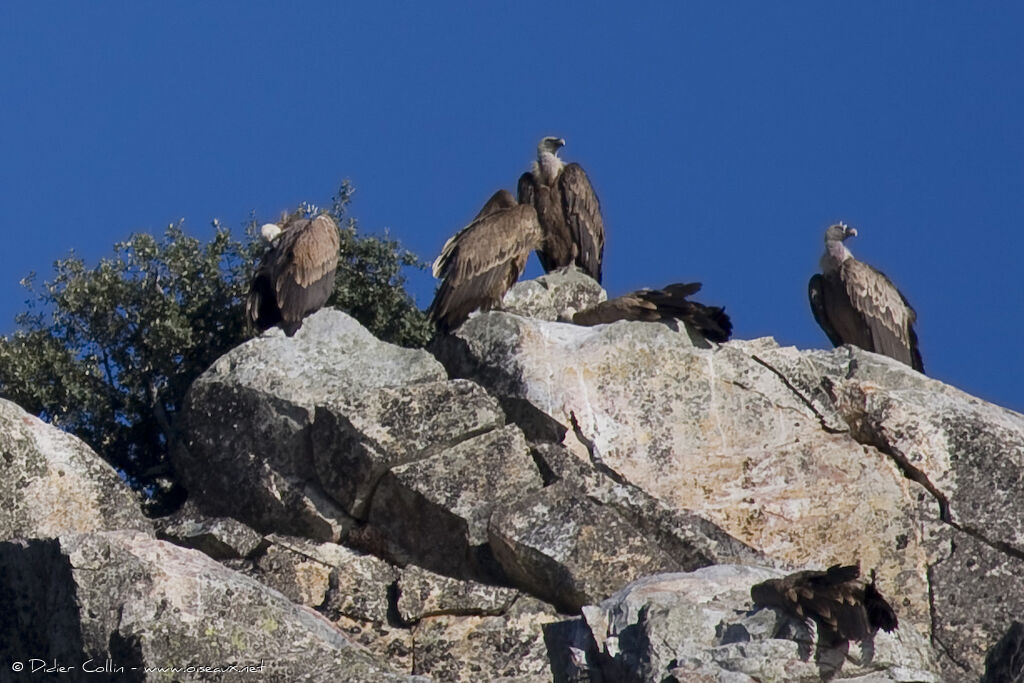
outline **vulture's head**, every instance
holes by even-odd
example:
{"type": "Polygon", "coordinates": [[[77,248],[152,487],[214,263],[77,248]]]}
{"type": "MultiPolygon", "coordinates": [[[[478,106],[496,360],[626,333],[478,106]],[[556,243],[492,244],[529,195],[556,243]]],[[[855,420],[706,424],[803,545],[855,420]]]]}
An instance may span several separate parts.
{"type": "Polygon", "coordinates": [[[557,154],[558,150],[566,144],[564,139],[550,136],[542,138],[538,146],[538,152],[541,153],[547,152],[553,154],[557,154]]]}
{"type": "Polygon", "coordinates": [[[826,230],[825,237],[825,242],[844,242],[847,238],[858,235],[857,230],[841,222],[831,226],[826,230]]]}
{"type": "Polygon", "coordinates": [[[273,243],[276,238],[282,233],[282,229],[279,225],[272,223],[268,223],[261,226],[261,234],[264,240],[265,240],[269,243],[273,243]]]}

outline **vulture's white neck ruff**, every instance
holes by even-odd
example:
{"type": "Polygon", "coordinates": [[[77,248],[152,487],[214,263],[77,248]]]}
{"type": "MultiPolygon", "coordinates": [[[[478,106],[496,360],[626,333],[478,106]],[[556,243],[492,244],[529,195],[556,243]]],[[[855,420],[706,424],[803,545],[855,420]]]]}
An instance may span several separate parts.
{"type": "Polygon", "coordinates": [[[837,269],[848,259],[854,258],[852,254],[842,241],[836,240],[830,240],[826,242],[826,249],[820,261],[820,266],[823,273],[831,272],[837,269]]]}
{"type": "Polygon", "coordinates": [[[563,168],[565,164],[555,153],[544,151],[538,152],[538,159],[536,163],[536,170],[542,182],[546,185],[551,185],[563,168]]]}

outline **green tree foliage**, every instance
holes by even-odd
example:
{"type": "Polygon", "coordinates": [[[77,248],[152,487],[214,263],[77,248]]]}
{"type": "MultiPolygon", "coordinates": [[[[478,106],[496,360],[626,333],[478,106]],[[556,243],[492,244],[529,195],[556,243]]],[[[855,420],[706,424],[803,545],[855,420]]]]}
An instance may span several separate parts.
{"type": "MultiPolygon", "coordinates": [[[[254,333],[245,323],[244,302],[254,263],[267,247],[255,239],[255,221],[251,222],[245,242],[234,239],[228,229],[215,222],[214,237],[205,243],[185,233],[181,224],[169,226],[161,239],[141,232],[114,246],[114,253],[91,268],[73,253],[55,263],[53,279],[39,287],[32,275],[22,281],[33,295],[27,311],[17,316],[17,332],[0,340],[0,395],[83,439],[123,473],[129,483],[147,493],[155,512],[174,504],[180,494],[166,456],[176,437],[176,419],[189,385],[218,357],[254,333]]],[[[388,237],[359,236],[355,220],[344,216],[353,191],[346,181],[329,212],[338,221],[342,240],[336,290],[328,304],[344,309],[382,339],[409,346],[421,346],[429,340],[431,327],[404,288],[402,266],[423,267],[417,258],[388,237]]]]}

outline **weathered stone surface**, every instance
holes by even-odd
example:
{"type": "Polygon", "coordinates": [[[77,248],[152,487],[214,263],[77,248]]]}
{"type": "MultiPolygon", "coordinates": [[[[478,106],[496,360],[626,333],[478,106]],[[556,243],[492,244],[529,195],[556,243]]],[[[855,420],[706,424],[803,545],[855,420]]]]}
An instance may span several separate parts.
{"type": "MultiPolygon", "coordinates": [[[[1024,416],[984,402],[885,357],[844,346],[831,352],[808,352],[803,368],[786,367],[783,374],[806,395],[827,394],[854,438],[888,455],[907,475],[923,486],[921,514],[928,549],[933,631],[947,676],[954,678],[978,678],[983,670],[985,654],[1024,608],[1024,416]],[[936,524],[939,519],[949,520],[949,525],[936,524]]],[[[761,354],[771,365],[781,367],[780,351],[761,354]]]]}
{"type": "Polygon", "coordinates": [[[289,339],[277,328],[236,348],[214,363],[193,385],[188,394],[183,414],[186,439],[171,457],[193,499],[205,513],[216,516],[232,516],[265,533],[276,531],[332,542],[343,537],[353,522],[338,504],[321,490],[313,464],[310,430],[315,405],[377,389],[446,379],[445,371],[425,352],[404,349],[378,341],[355,321],[340,311],[325,309],[308,318],[295,336],[289,339]]]}
{"type": "Polygon", "coordinates": [[[934,603],[933,637],[947,680],[977,680],[985,671],[985,655],[1015,621],[1019,621],[1024,610],[1024,562],[1009,560],[1005,554],[969,535],[954,529],[947,529],[936,535],[934,540],[937,556],[929,571],[934,603]]]}
{"type": "Polygon", "coordinates": [[[504,425],[505,418],[497,402],[476,384],[461,380],[433,382],[398,388],[387,388],[362,394],[339,396],[318,407],[313,428],[313,452],[317,473],[327,493],[355,517],[365,519],[370,498],[382,475],[390,468],[434,455],[460,442],[504,425]]]}
{"type": "Polygon", "coordinates": [[[879,631],[869,643],[830,648],[820,647],[812,655],[806,627],[769,609],[750,614],[750,585],[782,574],[766,568],[719,565],[689,573],[652,576],[637,581],[599,605],[584,607],[584,620],[592,636],[595,650],[589,653],[586,661],[608,680],[623,681],[703,680],[716,681],[815,681],[828,680],[941,682],[927,642],[912,626],[903,625],[892,634],[879,631]],[[793,633],[797,640],[776,637],[779,631],[793,633]]]}
{"type": "Polygon", "coordinates": [[[554,272],[534,279],[517,282],[506,294],[500,307],[506,312],[529,318],[551,321],[571,318],[572,314],[606,300],[607,296],[601,285],[592,278],[576,268],[554,272]]]}
{"type": "Polygon", "coordinates": [[[503,616],[459,616],[443,615],[423,619],[413,628],[415,673],[428,675],[437,681],[490,681],[509,680],[541,683],[553,680],[544,639],[544,627],[562,620],[552,608],[539,601],[523,596],[503,616]]]}
{"type": "Polygon", "coordinates": [[[262,583],[281,592],[293,602],[315,608],[322,606],[325,602],[330,585],[331,568],[324,564],[276,544],[272,544],[255,559],[255,573],[262,583]]]}
{"type": "MultiPolygon", "coordinates": [[[[244,575],[229,570],[202,553],[160,541],[139,532],[121,531],[65,535],[57,539],[0,543],[0,608],[5,616],[0,622],[0,656],[6,664],[34,657],[80,668],[88,658],[97,666],[109,658],[115,666],[123,666],[130,681],[144,678],[130,667],[193,667],[262,666],[268,680],[322,681],[329,680],[366,681],[405,680],[350,641],[327,620],[307,608],[294,605],[281,594],[244,575]]],[[[187,680],[223,680],[224,672],[194,671],[184,673],[187,680]]],[[[145,680],[182,680],[182,673],[147,673],[145,680]]]]}
{"type": "Polygon", "coordinates": [[[316,543],[303,539],[276,535],[267,536],[266,553],[255,562],[250,573],[264,583],[279,590],[294,601],[314,608],[329,619],[353,641],[365,647],[380,661],[387,661],[394,669],[407,672],[412,671],[412,634],[411,629],[393,624],[392,615],[395,585],[399,575],[399,569],[376,557],[331,543],[316,543]]]}
{"type": "Polygon", "coordinates": [[[424,618],[443,614],[454,615],[498,615],[506,611],[521,593],[513,589],[456,579],[437,574],[415,566],[410,566],[402,570],[398,583],[397,611],[403,622],[414,623],[424,618]]]}
{"type": "MultiPolygon", "coordinates": [[[[642,533],[651,544],[663,551],[677,563],[682,571],[689,571],[714,564],[749,564],[772,565],[773,560],[736,539],[714,524],[691,512],[678,510],[649,494],[642,489],[618,478],[599,463],[585,462],[574,456],[562,446],[549,442],[535,445],[533,452],[547,483],[562,481],[583,493],[594,502],[611,510],[642,533]]],[[[603,509],[602,516],[611,514],[603,509]]]]}
{"type": "Polygon", "coordinates": [[[171,516],[154,520],[157,537],[184,547],[196,549],[218,560],[245,558],[258,548],[263,541],[263,536],[235,519],[221,517],[211,518],[198,514],[189,503],[184,508],[171,516]]]}
{"type": "Polygon", "coordinates": [[[65,533],[120,529],[150,530],[150,524],[143,515],[135,497],[113,469],[79,439],[32,416],[10,401],[0,399],[0,540],[22,537],[48,537],[65,533]]]}
{"type": "Polygon", "coordinates": [[[470,319],[437,353],[453,375],[475,379],[501,400],[513,397],[527,401],[559,423],[578,426],[581,439],[570,432],[564,443],[580,460],[599,462],[603,470],[679,512],[694,512],[752,548],[791,566],[821,566],[857,560],[874,567],[909,601],[906,617],[925,627],[930,623],[925,551],[919,519],[918,485],[907,480],[890,457],[841,433],[824,430],[822,418],[779,372],[759,358],[776,346],[767,342],[727,343],[716,349],[695,348],[688,337],[661,324],[624,322],[591,328],[531,320],[493,311],[470,319]]]}
{"type": "Polygon", "coordinates": [[[359,391],[446,379],[444,371],[426,351],[402,348],[379,340],[352,318],[339,310],[326,308],[305,319],[301,331],[291,338],[274,328],[232,350],[212,365],[205,382],[228,375],[239,385],[252,387],[309,409],[336,396],[352,394],[359,391]]]}
{"type": "MultiPolygon", "coordinates": [[[[806,353],[806,359],[814,369],[801,376],[786,370],[786,378],[807,387],[807,394],[827,394],[853,437],[895,458],[906,470],[918,470],[945,510],[944,514],[956,524],[987,536],[992,543],[1003,543],[1024,555],[1024,463],[1024,415],[982,401],[953,387],[923,375],[891,359],[848,346],[829,352],[806,353]]],[[[762,354],[774,366],[780,352],[762,354]]]]}
{"type": "Polygon", "coordinates": [[[440,573],[465,578],[487,577],[488,573],[476,551],[487,542],[487,523],[493,509],[500,504],[519,498],[541,488],[542,481],[521,431],[514,424],[462,442],[434,456],[393,468],[382,479],[373,497],[368,522],[381,531],[389,544],[389,553],[403,563],[411,562],[440,573]]]}
{"type": "Polygon", "coordinates": [[[647,574],[678,570],[680,565],[617,515],[614,510],[596,504],[568,485],[556,483],[495,511],[490,524],[491,546],[501,565],[518,586],[568,612],[576,611],[585,604],[601,600],[631,581],[647,574]]]}
{"type": "Polygon", "coordinates": [[[342,615],[367,622],[385,622],[388,617],[388,593],[399,575],[396,568],[380,559],[336,544],[312,542],[308,540],[273,534],[267,537],[266,552],[258,558],[254,570],[262,582],[280,591],[296,602],[317,608],[333,620],[342,615]]]}
{"type": "Polygon", "coordinates": [[[413,630],[404,626],[396,626],[386,622],[370,621],[353,618],[342,614],[332,618],[332,622],[351,640],[366,648],[377,660],[387,662],[393,670],[404,672],[412,672],[414,667],[413,630]]]}

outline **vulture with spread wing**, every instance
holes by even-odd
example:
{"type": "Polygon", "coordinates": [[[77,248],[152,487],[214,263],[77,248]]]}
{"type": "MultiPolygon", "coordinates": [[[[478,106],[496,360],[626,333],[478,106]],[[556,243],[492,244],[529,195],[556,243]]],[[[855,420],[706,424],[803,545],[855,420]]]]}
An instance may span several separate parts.
{"type": "Polygon", "coordinates": [[[658,290],[640,290],[609,300],[575,313],[570,320],[576,325],[589,326],[612,323],[621,320],[654,322],[675,319],[682,320],[696,330],[706,339],[720,343],[728,341],[732,330],[731,320],[722,307],[714,307],[687,300],[687,297],[700,291],[701,283],[675,283],[658,290]]]}
{"type": "Polygon", "coordinates": [[[891,606],[877,590],[873,574],[870,583],[860,579],[860,570],[858,565],[834,565],[825,571],[813,570],[796,572],[779,579],[773,579],[751,586],[751,597],[755,606],[778,608],[804,621],[815,620],[819,627],[819,637],[826,641],[839,639],[860,641],[873,636],[880,628],[891,633],[898,625],[898,619],[891,606]]]}
{"type": "Polygon", "coordinates": [[[333,291],[340,243],[337,225],[329,216],[322,215],[307,219],[296,213],[277,224],[265,224],[260,232],[271,245],[261,261],[251,283],[246,306],[247,315],[252,324],[262,331],[278,324],[289,337],[301,327],[303,318],[322,307],[333,291]]]}
{"type": "Polygon", "coordinates": [[[499,190],[487,202],[471,223],[448,240],[433,265],[433,275],[443,280],[427,313],[442,333],[446,333],[460,326],[474,310],[487,310],[499,304],[507,291],[518,279],[523,271],[530,252],[542,245],[542,231],[533,206],[521,204],[506,190],[499,190]]]}
{"type": "Polygon", "coordinates": [[[865,350],[885,355],[902,362],[921,372],[924,368],[914,327],[916,313],[893,283],[881,272],[854,258],[843,241],[858,234],[855,229],[840,223],[828,228],[825,234],[825,252],[820,261],[821,273],[813,276],[809,283],[809,298],[814,317],[834,345],[852,344],[865,350]]]}
{"type": "Polygon", "coordinates": [[[576,163],[565,164],[557,155],[558,150],[565,145],[565,139],[546,137],[539,142],[536,160],[531,171],[523,174],[518,181],[518,198],[520,203],[534,206],[544,235],[544,244],[537,252],[540,261],[546,272],[573,265],[577,266],[597,281],[601,282],[605,236],[599,201],[584,170],[576,163]]]}

